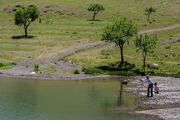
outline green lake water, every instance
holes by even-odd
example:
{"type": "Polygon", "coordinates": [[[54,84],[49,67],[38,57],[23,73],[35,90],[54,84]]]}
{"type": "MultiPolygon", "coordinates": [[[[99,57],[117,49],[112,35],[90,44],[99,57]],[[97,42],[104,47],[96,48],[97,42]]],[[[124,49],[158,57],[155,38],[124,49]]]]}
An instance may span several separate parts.
{"type": "MultiPolygon", "coordinates": [[[[0,120],[147,120],[144,118],[127,114],[117,113],[112,110],[119,105],[119,96],[120,82],[117,80],[103,80],[69,81],[51,81],[29,80],[24,80],[8,79],[0,78],[0,120]]],[[[124,93],[122,99],[122,106],[127,107],[131,106],[133,101],[133,97],[129,94],[124,93]]]]}

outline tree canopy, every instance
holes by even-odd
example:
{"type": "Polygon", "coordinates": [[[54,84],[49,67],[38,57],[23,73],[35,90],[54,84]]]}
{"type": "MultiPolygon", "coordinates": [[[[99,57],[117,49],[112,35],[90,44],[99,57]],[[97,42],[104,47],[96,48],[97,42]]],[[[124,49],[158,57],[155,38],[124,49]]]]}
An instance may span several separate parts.
{"type": "Polygon", "coordinates": [[[96,4],[90,4],[88,8],[88,12],[89,11],[93,12],[93,16],[92,20],[94,21],[96,16],[100,11],[104,11],[106,9],[102,6],[104,5],[96,4]]]}
{"type": "Polygon", "coordinates": [[[108,42],[112,42],[116,44],[120,49],[121,57],[121,63],[125,62],[124,61],[123,52],[124,44],[129,42],[129,41],[133,36],[137,34],[137,28],[135,24],[130,20],[125,17],[121,18],[116,20],[112,23],[106,26],[103,32],[102,36],[102,40],[104,40],[108,42]]]}
{"type": "Polygon", "coordinates": [[[144,74],[145,72],[146,61],[147,55],[148,53],[152,53],[154,50],[156,46],[157,38],[158,37],[154,36],[152,37],[146,34],[145,35],[141,35],[139,36],[135,39],[135,43],[137,50],[137,51],[141,50],[143,58],[143,64],[144,74]]]}
{"type": "Polygon", "coordinates": [[[39,13],[40,13],[38,9],[35,5],[30,5],[26,7],[24,7],[16,11],[14,20],[16,25],[22,26],[23,24],[24,28],[26,38],[28,36],[27,31],[29,25],[39,17],[39,13]]]}
{"type": "Polygon", "coordinates": [[[149,23],[150,21],[150,15],[154,12],[156,12],[156,9],[152,7],[148,7],[150,8],[146,8],[145,11],[145,15],[147,15],[147,19],[149,23]]]}

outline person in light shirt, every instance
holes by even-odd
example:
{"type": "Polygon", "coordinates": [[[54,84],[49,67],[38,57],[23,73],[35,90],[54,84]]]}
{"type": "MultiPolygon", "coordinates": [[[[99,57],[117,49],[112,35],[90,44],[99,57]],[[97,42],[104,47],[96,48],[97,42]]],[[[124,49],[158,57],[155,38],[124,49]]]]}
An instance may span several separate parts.
{"type": "Polygon", "coordinates": [[[141,81],[147,83],[148,85],[147,93],[147,97],[153,97],[153,82],[151,78],[150,78],[148,74],[146,77],[147,78],[143,80],[142,78],[141,81]],[[151,94],[151,95],[150,96],[150,94],[151,94]]]}

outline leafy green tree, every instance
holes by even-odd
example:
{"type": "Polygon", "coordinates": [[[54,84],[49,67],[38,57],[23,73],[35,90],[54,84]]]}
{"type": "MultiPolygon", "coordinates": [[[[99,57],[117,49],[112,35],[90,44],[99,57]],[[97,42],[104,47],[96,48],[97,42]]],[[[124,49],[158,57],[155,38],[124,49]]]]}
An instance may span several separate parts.
{"type": "Polygon", "coordinates": [[[88,8],[88,11],[93,12],[93,16],[92,20],[94,21],[96,16],[99,12],[106,10],[105,9],[102,5],[98,4],[90,4],[88,8]]]}
{"type": "Polygon", "coordinates": [[[150,22],[150,15],[154,12],[156,12],[156,9],[152,7],[148,7],[150,8],[146,8],[145,11],[145,15],[147,15],[147,21],[150,22]]]}
{"type": "Polygon", "coordinates": [[[27,31],[30,24],[34,21],[39,17],[39,12],[38,8],[34,5],[30,5],[26,7],[24,7],[16,11],[14,20],[16,25],[22,26],[23,25],[25,33],[25,37],[29,36],[28,35],[27,31]]]}
{"type": "Polygon", "coordinates": [[[141,35],[136,38],[135,41],[135,45],[137,49],[137,53],[140,49],[141,50],[143,59],[143,68],[145,74],[146,60],[148,53],[150,53],[154,52],[155,46],[156,48],[157,37],[155,36],[151,37],[146,34],[145,35],[141,35]]]}
{"type": "Polygon", "coordinates": [[[129,41],[133,36],[137,34],[137,28],[135,24],[130,20],[128,20],[128,19],[124,17],[125,18],[121,18],[115,21],[111,24],[107,25],[104,30],[102,36],[102,40],[104,40],[108,42],[112,42],[116,44],[119,47],[121,56],[121,63],[124,63],[124,57],[123,52],[125,43],[129,43],[129,41]]]}

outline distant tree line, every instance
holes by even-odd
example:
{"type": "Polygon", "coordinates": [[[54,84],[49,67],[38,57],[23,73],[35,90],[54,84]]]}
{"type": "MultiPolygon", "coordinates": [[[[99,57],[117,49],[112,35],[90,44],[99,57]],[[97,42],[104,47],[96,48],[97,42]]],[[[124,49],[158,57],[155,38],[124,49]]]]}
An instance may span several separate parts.
{"type": "MultiPolygon", "coordinates": [[[[28,5],[30,6],[20,8],[20,9],[16,11],[14,19],[16,25],[21,26],[23,26],[25,34],[25,37],[28,37],[28,28],[32,22],[33,22],[37,19],[39,18],[40,12],[38,9],[38,7],[34,5],[28,5]]],[[[95,3],[91,3],[93,4],[90,4],[88,8],[87,8],[89,12],[92,12],[93,13],[92,18],[93,21],[97,20],[96,19],[96,15],[100,12],[104,11],[105,9],[103,5],[95,3]]],[[[156,9],[152,7],[150,7],[145,9],[145,15],[147,15],[147,21],[151,23],[150,19],[150,15],[154,12],[156,12],[156,9]]],[[[124,43],[125,42],[121,43],[122,48],[121,46],[120,48],[122,49],[121,51],[123,51],[123,47],[124,43]]],[[[39,20],[39,23],[41,23],[41,17],[39,20]]],[[[122,60],[123,58],[123,53],[122,55],[122,60]]]]}

